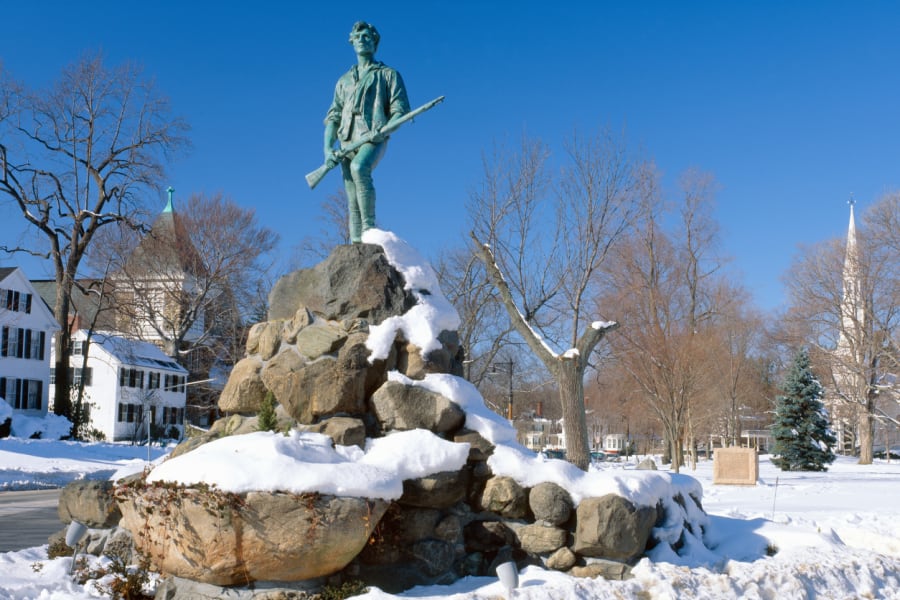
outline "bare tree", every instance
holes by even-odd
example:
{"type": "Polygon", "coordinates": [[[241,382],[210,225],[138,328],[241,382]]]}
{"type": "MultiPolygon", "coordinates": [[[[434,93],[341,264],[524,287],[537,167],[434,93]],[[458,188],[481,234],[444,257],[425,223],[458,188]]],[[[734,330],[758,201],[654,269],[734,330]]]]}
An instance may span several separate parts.
{"type": "Polygon", "coordinates": [[[481,186],[471,197],[472,236],[491,281],[497,289],[513,328],[558,384],[568,460],[584,470],[590,462],[590,448],[585,416],[584,377],[593,350],[617,324],[595,318],[589,313],[600,282],[600,272],[612,247],[640,216],[641,196],[647,192],[648,168],[630,156],[621,142],[605,131],[588,140],[573,134],[567,146],[567,163],[556,179],[548,174],[549,151],[541,142],[524,139],[519,153],[510,156],[496,155],[492,162],[485,161],[485,175],[481,186]]]}
{"type": "MultiPolygon", "coordinates": [[[[461,320],[459,328],[460,342],[466,353],[464,369],[466,378],[479,387],[490,372],[494,363],[500,359],[500,351],[511,343],[512,329],[495,287],[491,283],[484,265],[470,246],[441,252],[435,266],[443,293],[459,312],[461,320]]],[[[513,360],[512,356],[506,356],[505,361],[513,360]]]]}
{"type": "Polygon", "coordinates": [[[120,328],[140,338],[160,343],[168,355],[182,358],[198,351],[204,351],[209,359],[233,360],[242,353],[242,330],[246,318],[255,311],[259,288],[263,285],[271,265],[269,254],[277,244],[278,234],[258,223],[254,210],[242,207],[220,194],[208,197],[197,193],[189,198],[184,210],[168,210],[159,216],[146,235],[136,236],[131,228],[115,228],[105,240],[105,250],[113,266],[120,328]]]}
{"type": "MultiPolygon", "coordinates": [[[[720,437],[724,445],[738,446],[744,420],[748,418],[761,421],[763,415],[770,407],[774,392],[766,372],[763,348],[765,341],[764,319],[749,307],[748,302],[740,290],[734,290],[736,296],[717,321],[711,342],[713,346],[715,376],[712,387],[716,400],[712,407],[713,422],[710,434],[720,437]]],[[[752,429],[764,429],[764,423],[760,423],[752,429]]]]}
{"type": "Polygon", "coordinates": [[[801,321],[807,334],[814,365],[820,373],[824,373],[833,419],[840,427],[842,422],[855,421],[855,427],[844,432],[851,443],[859,443],[859,464],[871,464],[873,458],[874,424],[878,419],[897,425],[896,386],[899,359],[897,339],[900,325],[900,195],[888,194],[866,213],[862,228],[857,232],[853,222],[847,240],[829,240],[806,249],[799,254],[786,277],[786,283],[792,300],[789,318],[801,321]]]}
{"type": "Polygon", "coordinates": [[[722,261],[716,252],[717,226],[711,217],[714,187],[709,175],[689,171],[682,180],[683,199],[678,206],[679,222],[673,233],[668,233],[660,224],[664,219],[664,207],[659,197],[649,197],[648,215],[628,243],[618,246],[604,305],[620,307],[623,328],[611,343],[613,353],[621,369],[628,374],[641,393],[637,394],[661,422],[666,442],[666,453],[677,473],[683,462],[685,440],[693,451],[696,439],[695,424],[711,418],[707,407],[712,381],[712,363],[719,358],[715,352],[716,324],[735,295],[731,285],[717,274],[722,261]]]}
{"type": "Polygon", "coordinates": [[[56,413],[68,416],[71,410],[67,369],[71,348],[69,324],[71,292],[82,262],[91,248],[95,235],[106,225],[128,221],[146,190],[153,189],[162,178],[163,163],[169,153],[187,143],[182,136],[187,128],[183,121],[171,116],[168,101],[156,93],[151,82],[143,78],[139,69],[130,64],[108,69],[100,56],[88,56],[63,70],[59,80],[49,89],[33,91],[3,80],[3,119],[0,123],[0,192],[21,214],[27,227],[43,241],[43,249],[36,245],[2,246],[3,251],[36,254],[47,258],[53,266],[58,292],[52,309],[62,328],[56,348],[56,413]]]}
{"type": "Polygon", "coordinates": [[[320,211],[316,218],[319,224],[319,232],[315,235],[307,235],[298,243],[294,249],[296,268],[301,268],[315,262],[324,260],[336,246],[350,243],[348,224],[349,217],[348,202],[345,193],[343,189],[327,196],[320,205],[320,211]]]}

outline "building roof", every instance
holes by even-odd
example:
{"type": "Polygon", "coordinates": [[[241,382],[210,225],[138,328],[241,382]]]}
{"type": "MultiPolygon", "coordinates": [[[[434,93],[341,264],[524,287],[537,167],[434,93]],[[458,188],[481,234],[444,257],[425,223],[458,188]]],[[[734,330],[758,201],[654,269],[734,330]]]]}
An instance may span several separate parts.
{"type": "MultiPolygon", "coordinates": [[[[86,293],[82,290],[98,290],[103,283],[100,279],[79,279],[71,294],[71,307],[70,311],[80,318],[82,324],[105,330],[115,328],[116,315],[113,309],[114,301],[111,290],[107,290],[101,303],[100,294],[86,293]]],[[[32,286],[46,304],[52,311],[56,301],[57,282],[53,279],[31,280],[32,286]]]]}
{"type": "MultiPolygon", "coordinates": [[[[91,335],[91,346],[98,346],[125,365],[146,367],[171,371],[187,375],[187,370],[165,354],[154,344],[147,342],[128,338],[112,332],[102,331],[94,331],[91,335]]],[[[78,330],[77,339],[85,339],[87,335],[86,330],[78,330]]]]}
{"type": "Polygon", "coordinates": [[[11,273],[15,271],[16,267],[0,267],[0,281],[2,281],[8,277],[11,273]]]}

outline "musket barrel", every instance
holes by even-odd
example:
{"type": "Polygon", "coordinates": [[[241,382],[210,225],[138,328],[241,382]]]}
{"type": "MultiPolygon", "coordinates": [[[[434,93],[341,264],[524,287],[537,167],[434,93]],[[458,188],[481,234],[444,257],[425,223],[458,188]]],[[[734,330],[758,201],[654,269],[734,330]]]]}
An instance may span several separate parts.
{"type": "MultiPolygon", "coordinates": [[[[444,100],[445,96],[442,95],[412,111],[406,113],[395,120],[382,127],[378,133],[384,135],[388,135],[398,129],[401,125],[432,108],[444,100]]],[[[310,173],[305,177],[310,189],[314,189],[324,177],[335,165],[329,166],[327,163],[310,173]]],[[[349,154],[374,138],[375,131],[363,137],[349,145],[341,149],[340,153],[344,155],[349,154]]]]}

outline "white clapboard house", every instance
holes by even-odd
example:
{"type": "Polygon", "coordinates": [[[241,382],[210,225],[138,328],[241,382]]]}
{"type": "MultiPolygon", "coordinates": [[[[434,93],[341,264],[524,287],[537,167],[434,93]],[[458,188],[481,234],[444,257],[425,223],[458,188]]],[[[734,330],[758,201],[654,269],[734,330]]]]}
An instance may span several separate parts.
{"type": "Polygon", "coordinates": [[[37,293],[22,271],[17,267],[0,268],[0,323],[2,327],[2,341],[0,345],[0,395],[14,410],[33,416],[41,416],[47,413],[49,404],[49,390],[51,347],[51,339],[59,327],[50,309],[37,293]]]}
{"type": "Polygon", "coordinates": [[[152,343],[126,338],[119,334],[104,332],[78,330],[73,335],[73,352],[70,364],[73,389],[84,383],[84,402],[90,421],[89,427],[102,433],[107,440],[142,440],[148,437],[150,423],[154,423],[154,438],[177,432],[179,438],[183,430],[188,371],[173,360],[152,343]]]}

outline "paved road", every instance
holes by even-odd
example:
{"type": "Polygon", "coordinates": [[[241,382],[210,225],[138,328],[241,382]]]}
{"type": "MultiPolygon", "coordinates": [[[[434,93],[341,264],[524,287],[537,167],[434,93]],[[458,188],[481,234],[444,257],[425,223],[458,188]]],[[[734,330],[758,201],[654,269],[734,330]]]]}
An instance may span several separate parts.
{"type": "Polygon", "coordinates": [[[62,529],[63,525],[58,518],[57,508],[60,492],[59,488],[50,490],[0,492],[0,552],[9,552],[46,544],[50,535],[62,529]]]}

